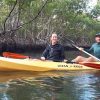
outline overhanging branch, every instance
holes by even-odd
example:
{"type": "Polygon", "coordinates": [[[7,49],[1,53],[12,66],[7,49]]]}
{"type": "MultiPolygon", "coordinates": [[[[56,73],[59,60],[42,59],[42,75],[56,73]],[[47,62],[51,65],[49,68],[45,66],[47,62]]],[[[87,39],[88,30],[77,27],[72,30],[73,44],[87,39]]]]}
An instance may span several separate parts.
{"type": "Polygon", "coordinates": [[[3,33],[7,32],[6,31],[6,23],[11,14],[15,8],[17,4],[17,0],[16,0],[12,9],[9,13],[4,22],[4,25],[3,28],[4,26],[3,33]]]}
{"type": "MultiPolygon", "coordinates": [[[[46,0],[46,1],[42,7],[37,14],[33,19],[23,24],[16,27],[16,29],[8,30],[6,32],[5,27],[5,23],[4,26],[4,31],[1,33],[0,34],[4,34],[9,32],[13,32],[21,28],[25,25],[29,23],[30,23],[36,19],[37,19],[37,18],[40,14],[48,2],[50,0],[46,0]]],[[[14,8],[13,6],[13,8],[9,14],[10,15],[6,18],[5,22],[6,24],[6,21],[11,14],[15,7],[14,8]]],[[[16,2],[15,6],[16,6],[17,2],[17,0],[16,1],[16,2]]]]}

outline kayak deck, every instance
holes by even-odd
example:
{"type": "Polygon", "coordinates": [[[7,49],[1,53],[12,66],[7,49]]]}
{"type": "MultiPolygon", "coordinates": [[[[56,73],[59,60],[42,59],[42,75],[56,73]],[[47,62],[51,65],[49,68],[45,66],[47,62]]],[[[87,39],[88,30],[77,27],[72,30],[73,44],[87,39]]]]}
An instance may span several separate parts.
{"type": "Polygon", "coordinates": [[[0,57],[0,71],[5,70],[3,71],[7,70],[5,71],[14,70],[18,70],[23,71],[21,70],[26,71],[46,71],[57,70],[61,70],[59,71],[64,70],[64,71],[71,70],[87,70],[94,69],[96,68],[92,68],[84,65],[78,64],[73,64],[69,63],[59,62],[46,61],[42,61],[38,60],[40,61],[37,60],[35,61],[31,59],[16,59],[10,58],[0,57]]]}

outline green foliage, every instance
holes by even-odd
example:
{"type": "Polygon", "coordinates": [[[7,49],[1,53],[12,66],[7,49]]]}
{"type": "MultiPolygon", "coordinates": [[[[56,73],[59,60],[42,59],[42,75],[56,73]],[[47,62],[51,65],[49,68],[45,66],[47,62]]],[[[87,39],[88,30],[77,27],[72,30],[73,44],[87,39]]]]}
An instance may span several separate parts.
{"type": "MultiPolygon", "coordinates": [[[[28,35],[31,34],[31,36],[35,36],[37,34],[41,31],[43,31],[42,35],[47,34],[52,32],[50,31],[55,31],[59,33],[63,33],[69,36],[80,37],[80,38],[85,35],[86,37],[91,38],[96,32],[100,32],[100,21],[96,21],[98,20],[94,19],[100,16],[100,4],[98,3],[91,12],[86,12],[87,10],[87,6],[88,0],[48,0],[48,2],[47,4],[36,19],[34,20],[32,20],[38,13],[41,9],[46,0],[18,0],[15,8],[11,15],[10,15],[8,19],[8,23],[6,26],[12,25],[12,26],[16,23],[21,24],[27,23],[26,25],[24,25],[22,29],[20,29],[18,33],[20,33],[20,31],[23,35],[23,37],[28,35]],[[54,15],[56,15],[56,18],[53,18],[54,15]],[[19,18],[17,21],[16,18],[19,18]],[[49,22],[48,24],[48,20],[50,20],[49,22]],[[29,23],[26,22],[31,22],[29,23]],[[18,21],[19,19],[19,23],[18,21]],[[12,22],[13,20],[13,24],[12,22]],[[30,21],[31,20],[33,21],[30,21]]],[[[2,25],[5,19],[11,10],[11,9],[16,1],[17,0],[1,0],[0,3],[0,24],[2,25]]],[[[10,27],[6,28],[9,29],[9,28],[10,27]]],[[[35,37],[30,37],[33,38],[35,37]]]]}
{"type": "Polygon", "coordinates": [[[92,11],[91,10],[91,15],[95,18],[99,17],[100,15],[100,2],[99,5],[98,3],[92,11]]]}
{"type": "Polygon", "coordinates": [[[17,0],[2,0],[6,3],[4,4],[10,5],[14,4],[16,1],[17,0]]]}

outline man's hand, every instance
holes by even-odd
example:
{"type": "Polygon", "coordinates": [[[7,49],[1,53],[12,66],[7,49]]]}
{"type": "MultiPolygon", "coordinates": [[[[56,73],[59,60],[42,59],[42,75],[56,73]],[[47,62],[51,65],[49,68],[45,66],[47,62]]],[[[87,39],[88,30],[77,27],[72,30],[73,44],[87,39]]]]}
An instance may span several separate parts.
{"type": "Polygon", "coordinates": [[[79,50],[81,51],[85,49],[80,47],[79,50]]]}

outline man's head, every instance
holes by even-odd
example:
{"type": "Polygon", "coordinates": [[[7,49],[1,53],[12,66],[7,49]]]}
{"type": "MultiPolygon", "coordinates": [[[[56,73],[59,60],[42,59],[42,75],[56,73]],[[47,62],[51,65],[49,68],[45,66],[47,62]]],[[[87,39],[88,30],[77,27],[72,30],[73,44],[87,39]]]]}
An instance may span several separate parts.
{"type": "Polygon", "coordinates": [[[98,43],[100,43],[100,33],[97,33],[95,36],[95,41],[98,43]]]}
{"type": "Polygon", "coordinates": [[[57,43],[58,41],[58,37],[56,33],[52,33],[52,34],[50,38],[51,42],[53,45],[57,43]]]}

